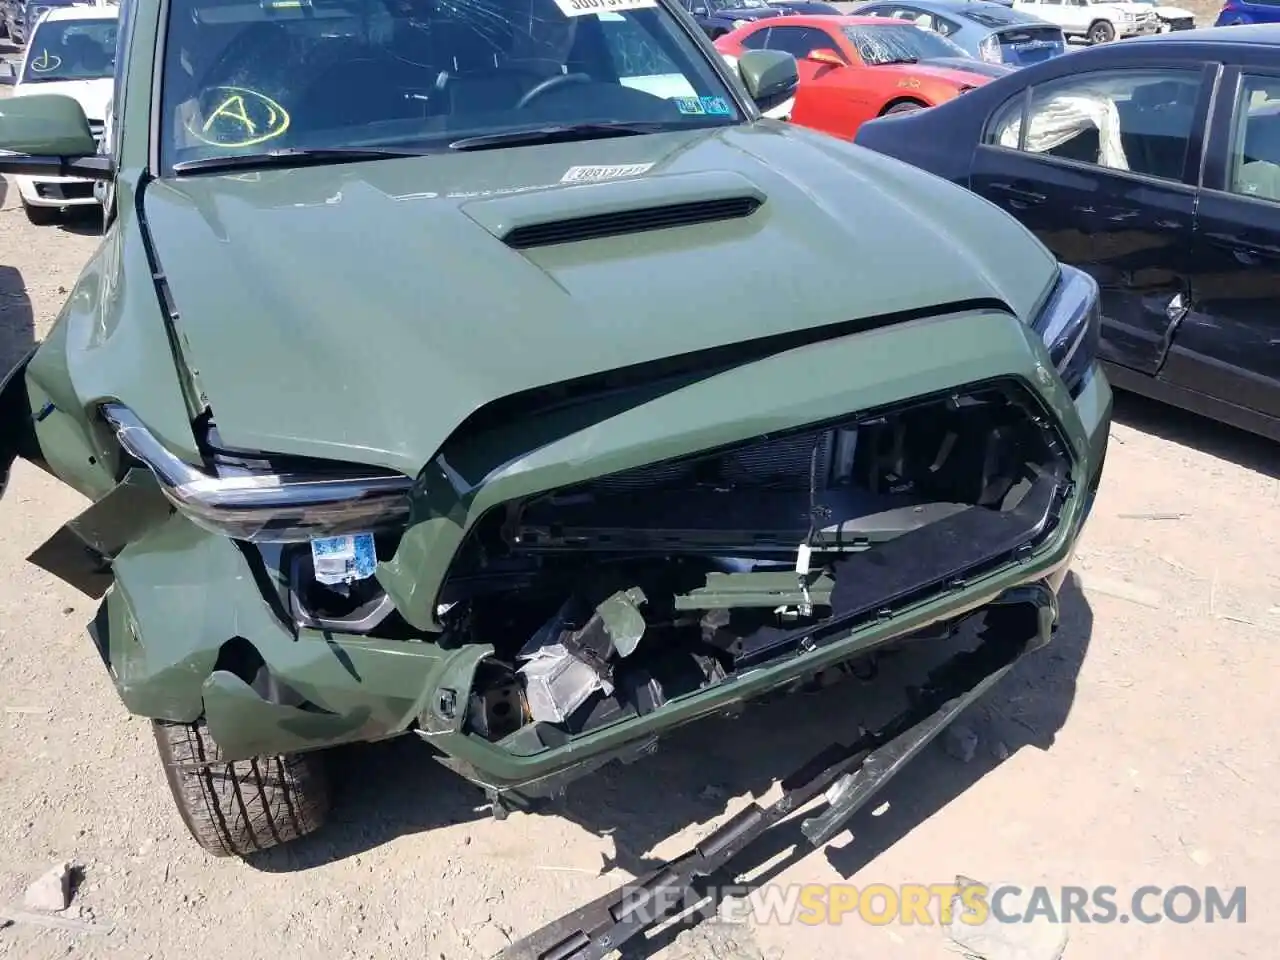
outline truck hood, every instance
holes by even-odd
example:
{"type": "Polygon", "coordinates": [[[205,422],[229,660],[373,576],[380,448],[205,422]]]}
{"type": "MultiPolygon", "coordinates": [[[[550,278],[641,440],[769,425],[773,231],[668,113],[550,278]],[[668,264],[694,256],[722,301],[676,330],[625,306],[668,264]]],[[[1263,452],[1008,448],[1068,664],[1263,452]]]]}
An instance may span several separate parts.
{"type": "Polygon", "coordinates": [[[1020,223],[964,189],[871,151],[790,125],[763,121],[753,125],[545,146],[155,181],[145,191],[146,220],[173,297],[185,359],[210,402],[222,441],[237,448],[375,464],[415,476],[466,417],[492,401],[541,386],[733,343],[890,314],[996,301],[1025,320],[1057,278],[1057,262],[1020,223]],[[569,218],[626,213],[628,222],[657,205],[743,199],[761,201],[751,215],[572,242],[530,246],[502,240],[514,228],[561,230],[569,218]]]}
{"type": "Polygon", "coordinates": [[[77,101],[90,121],[103,122],[107,114],[107,104],[112,95],[113,81],[111,77],[83,80],[35,82],[28,82],[17,85],[11,95],[18,96],[57,94],[69,97],[77,101]]]}

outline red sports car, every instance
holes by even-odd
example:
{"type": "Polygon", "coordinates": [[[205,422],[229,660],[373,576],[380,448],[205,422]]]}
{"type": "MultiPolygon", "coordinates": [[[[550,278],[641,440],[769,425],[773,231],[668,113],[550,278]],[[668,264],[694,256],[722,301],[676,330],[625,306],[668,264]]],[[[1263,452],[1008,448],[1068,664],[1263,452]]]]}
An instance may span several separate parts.
{"type": "Polygon", "coordinates": [[[883,115],[934,106],[1009,72],[1011,68],[978,60],[943,36],[903,20],[866,16],[794,16],[753,22],[718,38],[714,46],[731,61],[749,49],[777,49],[796,56],[801,81],[789,117],[792,122],[850,140],[864,121],[883,115]]]}

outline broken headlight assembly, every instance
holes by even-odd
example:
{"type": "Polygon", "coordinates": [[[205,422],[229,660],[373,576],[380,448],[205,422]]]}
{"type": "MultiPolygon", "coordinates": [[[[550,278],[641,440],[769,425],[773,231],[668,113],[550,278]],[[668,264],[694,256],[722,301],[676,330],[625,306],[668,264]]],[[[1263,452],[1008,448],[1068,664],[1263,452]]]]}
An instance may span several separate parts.
{"type": "Polygon", "coordinates": [[[1090,275],[1076,268],[1063,264],[1057,286],[1031,326],[1042,337],[1056,370],[1073,397],[1078,395],[1097,357],[1100,335],[1100,305],[1098,284],[1090,275]]]}
{"type": "Polygon", "coordinates": [[[237,540],[261,543],[302,543],[318,538],[403,527],[409,513],[410,478],[374,468],[317,461],[293,461],[285,468],[265,461],[214,456],[211,472],[190,465],[170,452],[129,408],[117,403],[105,403],[100,410],[123,450],[150,470],[173,506],[200,528],[237,540]]]}

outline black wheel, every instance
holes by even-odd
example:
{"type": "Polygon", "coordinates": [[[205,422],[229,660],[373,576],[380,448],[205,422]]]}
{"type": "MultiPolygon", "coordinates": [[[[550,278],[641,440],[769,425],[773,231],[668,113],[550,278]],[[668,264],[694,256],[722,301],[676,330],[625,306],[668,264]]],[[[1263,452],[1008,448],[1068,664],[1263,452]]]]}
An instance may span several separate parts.
{"type": "Polygon", "coordinates": [[[282,844],[314,832],[323,824],[329,809],[329,784],[320,754],[299,754],[220,763],[220,750],[211,737],[203,720],[192,724],[153,720],[154,734],[175,802],[191,835],[207,851],[216,856],[242,856],[282,844]]]}
{"type": "Polygon", "coordinates": [[[924,109],[924,105],[914,101],[906,101],[894,105],[886,110],[882,115],[886,116],[891,115],[919,111],[917,110],[924,109]]]}
{"type": "Polygon", "coordinates": [[[1112,24],[1106,21],[1097,21],[1090,26],[1087,34],[1087,38],[1090,44],[1095,44],[1111,42],[1115,39],[1115,30],[1112,24]]]}
{"type": "Polygon", "coordinates": [[[29,206],[24,200],[23,205],[25,214],[31,224],[39,226],[45,226],[55,224],[60,218],[61,210],[56,207],[29,206]]]}

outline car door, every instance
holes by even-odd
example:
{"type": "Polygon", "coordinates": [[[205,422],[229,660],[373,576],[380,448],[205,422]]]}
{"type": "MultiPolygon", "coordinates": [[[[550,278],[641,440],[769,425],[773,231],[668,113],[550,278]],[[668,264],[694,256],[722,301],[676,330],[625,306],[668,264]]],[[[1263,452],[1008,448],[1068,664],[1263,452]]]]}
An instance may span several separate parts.
{"type": "Polygon", "coordinates": [[[1192,309],[1178,326],[1162,377],[1173,384],[1273,418],[1280,418],[1280,66],[1260,70],[1231,68],[1224,71],[1210,133],[1203,188],[1196,215],[1192,283],[1192,309]]]}
{"type": "Polygon", "coordinates": [[[1076,71],[1026,88],[993,111],[974,156],[969,187],[1002,207],[1032,229],[1060,260],[1089,272],[1100,285],[1103,319],[1101,358],[1140,373],[1156,374],[1167,351],[1169,334],[1189,306],[1193,230],[1201,149],[1216,65],[1147,62],[1143,66],[1076,71]]]}
{"type": "Polygon", "coordinates": [[[838,44],[825,32],[814,27],[774,25],[770,30],[766,43],[766,48],[790,53],[796,58],[800,79],[802,84],[811,82],[835,68],[829,65],[816,63],[807,59],[809,53],[818,49],[835,49],[838,44]]]}
{"type": "Polygon", "coordinates": [[[845,138],[850,137],[861,117],[861,111],[854,109],[849,95],[839,77],[848,68],[809,60],[807,55],[816,50],[829,50],[847,61],[838,40],[825,31],[814,27],[775,24],[771,27],[766,48],[790,53],[796,58],[800,82],[790,120],[800,125],[845,138]]]}
{"type": "Polygon", "coordinates": [[[1085,34],[1095,15],[1095,11],[1089,6],[1088,0],[1062,0],[1061,5],[1054,10],[1059,22],[1067,31],[1077,34],[1085,34]]]}

